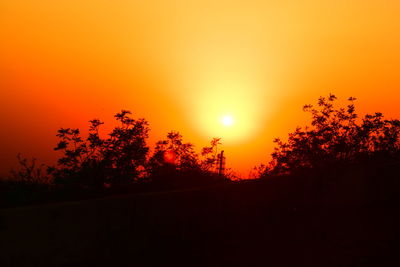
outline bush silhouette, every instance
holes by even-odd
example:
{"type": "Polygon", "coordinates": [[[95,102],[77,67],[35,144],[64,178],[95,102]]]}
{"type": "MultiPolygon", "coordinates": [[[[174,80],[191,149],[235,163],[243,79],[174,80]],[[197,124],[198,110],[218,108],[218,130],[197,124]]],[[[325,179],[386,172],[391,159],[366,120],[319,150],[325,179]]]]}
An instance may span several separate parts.
{"type": "Polygon", "coordinates": [[[193,144],[189,143],[184,143],[182,136],[179,132],[172,131],[167,134],[167,138],[165,140],[161,140],[156,143],[155,150],[153,155],[150,159],[151,172],[157,172],[158,169],[168,166],[172,167],[177,170],[184,170],[198,168],[198,156],[194,150],[193,144]]]}
{"type": "MultiPolygon", "coordinates": [[[[91,119],[88,136],[83,138],[79,129],[61,128],[56,135],[60,139],[55,149],[62,153],[56,166],[47,167],[47,174],[44,170],[45,165],[38,165],[34,159],[30,161],[19,156],[20,170],[13,172],[10,180],[0,182],[0,190],[6,199],[15,199],[14,203],[28,203],[40,199],[46,201],[45,194],[54,199],[68,199],[71,194],[80,197],[99,193],[118,192],[122,187],[133,191],[190,187],[213,184],[235,178],[231,173],[219,177],[215,172],[221,138],[213,138],[209,146],[202,148],[201,153],[196,153],[193,143],[183,141],[182,135],[178,132],[172,131],[168,133],[165,139],[157,142],[151,155],[147,143],[149,128],[147,121],[143,119],[132,119],[130,111],[123,110],[114,116],[119,124],[103,139],[98,132],[103,123],[98,119],[91,119]],[[111,187],[118,190],[107,190],[111,187]]],[[[276,147],[270,162],[255,169],[255,178],[286,175],[300,173],[299,177],[310,177],[319,184],[324,178],[319,174],[325,174],[332,170],[343,169],[351,172],[354,166],[385,166],[392,163],[391,168],[379,169],[371,179],[374,188],[378,183],[374,179],[383,174],[390,179],[381,185],[383,196],[390,192],[391,196],[398,194],[396,190],[390,191],[389,189],[398,187],[397,178],[390,180],[398,172],[400,159],[400,120],[386,120],[381,112],[359,118],[355,110],[355,98],[349,97],[346,107],[335,107],[336,96],[331,94],[327,97],[320,97],[316,106],[305,105],[303,110],[311,115],[311,126],[299,127],[289,135],[287,141],[275,139],[276,147]]],[[[332,178],[337,178],[339,173],[331,172],[332,178]]],[[[317,192],[323,192],[318,187],[317,192]]]]}
{"type": "Polygon", "coordinates": [[[210,182],[212,167],[216,161],[217,147],[220,142],[218,138],[212,139],[210,147],[203,148],[201,156],[195,152],[193,144],[184,141],[181,133],[172,131],[168,133],[166,139],[156,142],[153,154],[149,156],[149,148],[146,142],[149,130],[148,123],[143,119],[133,120],[130,111],[123,110],[114,116],[120,125],[114,128],[107,138],[100,138],[99,129],[103,123],[97,119],[91,120],[88,137],[84,139],[81,135],[79,129],[61,128],[57,135],[60,140],[55,150],[63,152],[62,156],[58,161],[58,166],[48,168],[49,172],[53,177],[56,185],[66,188],[96,189],[125,185],[140,182],[149,182],[161,184],[166,186],[198,184],[210,182]]]}
{"type": "Polygon", "coordinates": [[[150,176],[150,180],[155,183],[165,186],[186,186],[204,184],[217,180],[217,176],[213,172],[212,168],[216,162],[217,145],[220,144],[220,138],[213,138],[210,143],[211,147],[204,147],[200,156],[195,152],[193,144],[188,142],[184,143],[182,135],[178,132],[172,131],[167,134],[166,140],[161,140],[156,143],[155,150],[152,156],[149,160],[149,164],[148,168],[150,176]]]}
{"type": "Polygon", "coordinates": [[[114,128],[107,138],[103,139],[99,136],[99,127],[104,123],[97,119],[90,120],[89,134],[85,141],[81,136],[79,129],[61,128],[58,132],[57,136],[61,139],[55,149],[63,152],[63,156],[58,161],[58,166],[50,169],[50,173],[54,176],[55,183],[60,184],[71,184],[83,187],[102,187],[105,185],[119,185],[129,183],[138,179],[141,175],[146,164],[146,160],[149,149],[146,143],[149,129],[147,121],[143,119],[136,120],[130,117],[131,113],[130,111],[123,110],[115,115],[116,120],[120,122],[120,125],[114,128]]]}
{"type": "Polygon", "coordinates": [[[221,145],[221,138],[213,138],[210,142],[210,146],[208,147],[204,147],[202,150],[201,154],[203,158],[201,162],[201,166],[203,170],[208,171],[212,171],[214,167],[215,169],[215,164],[217,163],[218,155],[218,145],[221,145]]]}
{"type": "Polygon", "coordinates": [[[22,157],[22,155],[18,153],[17,157],[20,168],[17,170],[11,170],[11,180],[22,183],[27,184],[51,184],[51,178],[46,172],[45,168],[45,164],[38,165],[36,159],[34,158],[30,160],[26,158],[22,157]]]}
{"type": "Polygon", "coordinates": [[[372,115],[367,114],[362,119],[358,119],[355,109],[354,102],[356,99],[352,97],[348,98],[349,104],[344,108],[335,108],[334,103],[337,97],[331,94],[327,97],[320,97],[316,107],[309,105],[304,106],[304,111],[310,113],[311,117],[311,126],[303,127],[298,127],[294,132],[290,133],[287,141],[285,142],[278,138],[274,140],[277,145],[272,155],[272,161],[262,170],[263,175],[276,175],[287,174],[306,169],[326,171],[327,168],[332,168],[352,164],[392,162],[400,160],[400,144],[399,140],[400,128],[400,120],[386,120],[381,113],[376,113],[372,115]]]}

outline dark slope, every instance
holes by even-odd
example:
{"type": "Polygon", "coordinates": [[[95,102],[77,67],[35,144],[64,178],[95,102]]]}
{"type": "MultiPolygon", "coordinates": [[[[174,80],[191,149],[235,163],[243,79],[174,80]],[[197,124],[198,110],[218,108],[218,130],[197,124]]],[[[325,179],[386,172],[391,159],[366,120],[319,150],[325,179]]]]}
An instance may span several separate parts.
{"type": "Polygon", "coordinates": [[[324,175],[284,177],[267,180],[252,181],[159,193],[134,194],[82,201],[60,203],[31,207],[0,210],[0,243],[2,254],[0,266],[396,266],[400,263],[396,255],[398,249],[400,217],[398,205],[399,194],[397,168],[386,166],[382,169],[355,168],[350,171],[339,171],[324,175]]]}

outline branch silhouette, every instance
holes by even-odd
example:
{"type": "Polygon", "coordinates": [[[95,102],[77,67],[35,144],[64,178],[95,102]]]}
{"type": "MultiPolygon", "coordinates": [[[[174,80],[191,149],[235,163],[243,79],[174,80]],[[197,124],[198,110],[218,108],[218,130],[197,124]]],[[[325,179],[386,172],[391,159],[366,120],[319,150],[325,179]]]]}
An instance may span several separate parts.
{"type": "Polygon", "coordinates": [[[370,162],[379,163],[400,160],[400,144],[399,140],[400,128],[400,121],[384,119],[383,114],[378,112],[372,115],[368,114],[359,120],[355,108],[355,97],[349,97],[347,106],[343,107],[335,107],[336,96],[331,94],[327,97],[320,97],[316,106],[310,105],[305,105],[303,110],[311,115],[311,126],[299,127],[293,132],[289,134],[287,141],[283,141],[278,138],[274,140],[276,146],[272,155],[272,159],[261,173],[263,176],[289,174],[301,170],[308,169],[325,171],[329,168],[333,168],[346,165],[359,164],[370,162]]]}

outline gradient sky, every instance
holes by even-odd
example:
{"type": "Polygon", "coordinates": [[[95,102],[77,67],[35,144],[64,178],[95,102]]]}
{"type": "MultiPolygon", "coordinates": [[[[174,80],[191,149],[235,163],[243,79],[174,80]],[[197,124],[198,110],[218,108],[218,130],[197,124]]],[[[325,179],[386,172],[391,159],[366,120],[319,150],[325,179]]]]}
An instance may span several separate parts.
{"type": "Polygon", "coordinates": [[[163,138],[170,129],[180,131],[186,140],[195,144],[198,150],[214,136],[222,137],[228,161],[227,165],[245,176],[254,165],[267,161],[272,150],[274,137],[284,137],[298,125],[304,125],[309,119],[302,111],[302,105],[315,102],[318,97],[332,92],[342,99],[355,95],[359,113],[381,111],[388,117],[400,117],[400,1],[390,0],[329,1],[183,0],[111,0],[0,0],[0,173],[4,175],[16,162],[15,155],[20,152],[29,157],[35,157],[46,163],[51,163],[58,154],[52,150],[57,141],[55,134],[59,127],[78,127],[86,130],[89,119],[100,118],[106,122],[105,131],[113,126],[113,115],[121,109],[130,109],[136,117],[144,117],[149,121],[151,129],[150,145],[163,138]],[[233,116],[234,124],[228,128],[219,123],[224,115],[233,116]]]}

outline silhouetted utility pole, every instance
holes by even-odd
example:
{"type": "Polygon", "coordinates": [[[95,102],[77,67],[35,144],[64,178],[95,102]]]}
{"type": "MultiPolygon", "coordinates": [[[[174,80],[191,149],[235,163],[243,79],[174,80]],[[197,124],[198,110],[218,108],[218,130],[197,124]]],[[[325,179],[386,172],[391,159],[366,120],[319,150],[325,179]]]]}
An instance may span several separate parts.
{"type": "Polygon", "coordinates": [[[225,162],[224,151],[222,150],[220,154],[218,156],[218,172],[219,176],[222,176],[225,168],[225,162]]]}

